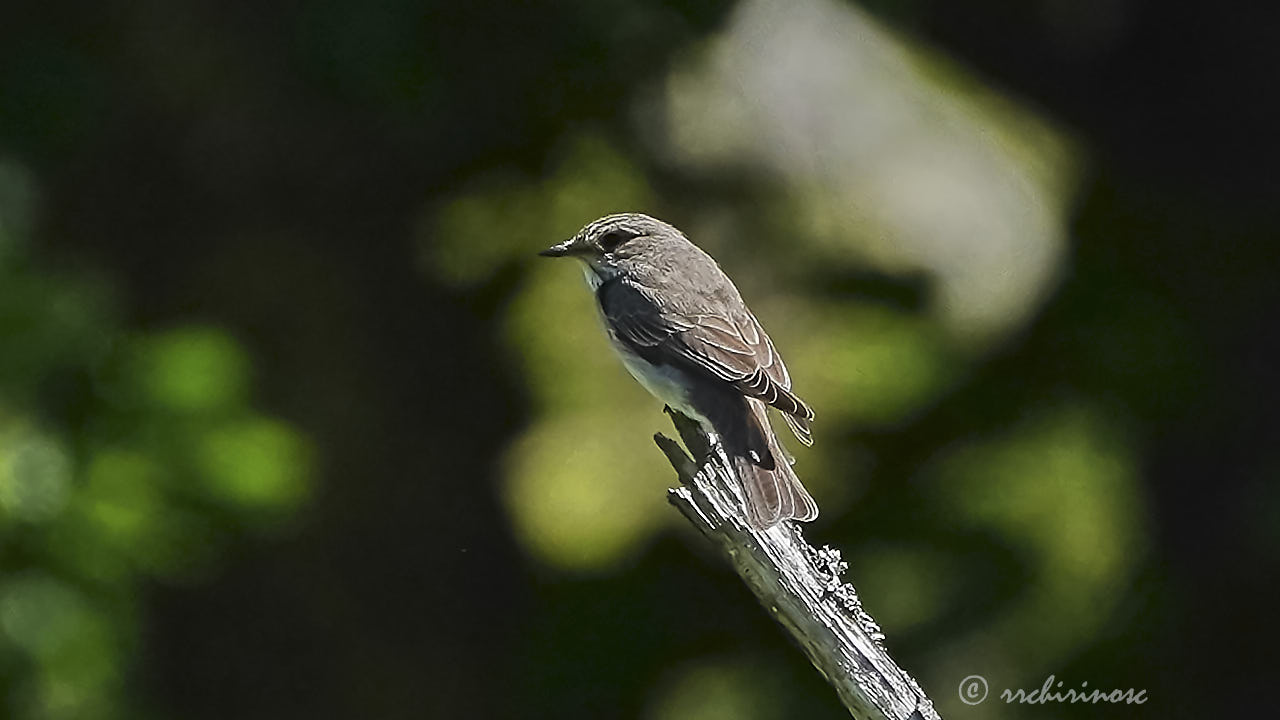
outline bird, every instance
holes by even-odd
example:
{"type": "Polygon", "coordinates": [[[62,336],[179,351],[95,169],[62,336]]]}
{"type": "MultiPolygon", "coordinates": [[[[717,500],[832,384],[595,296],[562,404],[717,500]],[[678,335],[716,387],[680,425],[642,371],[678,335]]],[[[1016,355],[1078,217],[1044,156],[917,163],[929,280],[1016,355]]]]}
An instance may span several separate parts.
{"type": "Polygon", "coordinates": [[[616,213],[591,221],[572,237],[540,252],[541,256],[579,259],[612,347],[631,376],[668,407],[694,420],[728,457],[743,491],[747,521],[761,531],[787,520],[812,521],[818,516],[818,506],[792,469],[793,459],[783,448],[770,422],[769,407],[776,410],[801,444],[812,445],[813,409],[792,390],[792,381],[779,352],[734,285],[715,260],[671,224],[641,213],[616,213]]]}

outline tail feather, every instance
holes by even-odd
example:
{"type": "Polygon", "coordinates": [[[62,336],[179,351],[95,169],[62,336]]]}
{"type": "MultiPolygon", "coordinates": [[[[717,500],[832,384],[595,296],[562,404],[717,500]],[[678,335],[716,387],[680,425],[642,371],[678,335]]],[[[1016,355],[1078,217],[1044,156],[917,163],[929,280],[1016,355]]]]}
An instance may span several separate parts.
{"type": "Polygon", "coordinates": [[[798,440],[805,446],[812,446],[813,440],[810,425],[810,420],[803,417],[783,412],[782,416],[798,440]]]}
{"type": "Polygon", "coordinates": [[[735,469],[743,487],[748,518],[754,528],[765,529],[787,519],[810,521],[818,516],[818,507],[792,469],[788,454],[782,449],[769,423],[766,406],[758,400],[751,399],[749,403],[753,418],[768,439],[770,454],[777,460],[771,468],[764,468],[741,456],[734,457],[735,469]]]}

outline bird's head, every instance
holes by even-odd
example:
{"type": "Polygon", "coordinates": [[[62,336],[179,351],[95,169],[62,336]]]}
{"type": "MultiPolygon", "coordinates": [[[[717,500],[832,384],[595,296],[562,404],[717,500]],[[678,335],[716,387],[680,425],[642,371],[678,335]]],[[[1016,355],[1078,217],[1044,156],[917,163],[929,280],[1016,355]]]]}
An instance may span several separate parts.
{"type": "Polygon", "coordinates": [[[583,261],[589,270],[588,281],[596,285],[615,276],[651,267],[664,256],[663,248],[690,243],[679,230],[661,220],[639,213],[624,213],[605,216],[586,225],[571,238],[538,253],[547,257],[574,257],[583,261]]]}

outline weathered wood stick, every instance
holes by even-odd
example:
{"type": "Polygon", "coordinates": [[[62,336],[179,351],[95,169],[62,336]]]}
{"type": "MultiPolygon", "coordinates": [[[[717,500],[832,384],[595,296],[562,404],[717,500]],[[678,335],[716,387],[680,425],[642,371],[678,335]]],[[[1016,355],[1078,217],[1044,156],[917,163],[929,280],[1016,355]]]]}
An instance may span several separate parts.
{"type": "Polygon", "coordinates": [[[815,548],[805,541],[797,524],[787,521],[760,532],[746,522],[740,486],[724,453],[712,447],[697,423],[673,411],[671,417],[687,448],[702,461],[696,462],[673,440],[657,433],[655,440],[671,463],[683,485],[669,490],[669,500],[708,538],[715,542],[767,611],[791,633],[815,667],[835,689],[842,703],[858,720],[937,720],[938,714],[918,683],[894,662],[883,645],[884,637],[874,619],[863,609],[853,586],[840,579],[846,567],[838,551],[829,547],[815,548]]]}

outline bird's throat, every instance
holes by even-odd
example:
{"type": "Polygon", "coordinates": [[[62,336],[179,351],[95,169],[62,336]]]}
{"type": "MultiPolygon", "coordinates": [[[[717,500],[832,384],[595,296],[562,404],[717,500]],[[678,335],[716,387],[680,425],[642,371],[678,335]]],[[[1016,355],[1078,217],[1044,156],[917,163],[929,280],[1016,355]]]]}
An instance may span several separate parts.
{"type": "Polygon", "coordinates": [[[582,263],[582,268],[586,282],[593,292],[599,289],[601,285],[621,274],[616,268],[610,267],[601,263],[597,263],[584,259],[582,263]]]}

